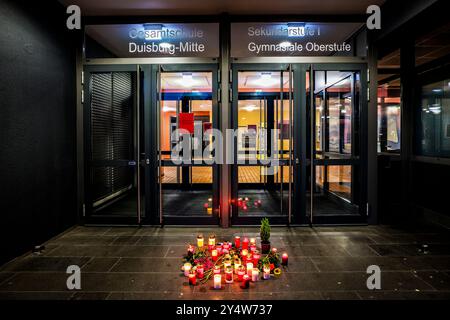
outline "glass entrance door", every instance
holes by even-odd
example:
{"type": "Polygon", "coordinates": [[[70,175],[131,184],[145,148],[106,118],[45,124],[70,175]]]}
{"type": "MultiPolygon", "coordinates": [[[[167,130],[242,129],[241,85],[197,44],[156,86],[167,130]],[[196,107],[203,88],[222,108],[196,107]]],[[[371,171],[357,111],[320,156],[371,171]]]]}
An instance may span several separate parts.
{"type": "Polygon", "coordinates": [[[262,65],[254,66],[247,66],[235,65],[233,69],[233,95],[232,99],[233,117],[233,126],[235,131],[232,197],[232,221],[233,225],[246,224],[259,224],[262,217],[268,217],[272,223],[287,224],[292,213],[293,175],[293,104],[292,73],[289,66],[285,65],[267,66],[262,65]]]}
{"type": "Polygon", "coordinates": [[[158,157],[158,182],[160,222],[164,224],[218,224],[218,165],[212,161],[214,154],[212,129],[217,128],[218,119],[217,80],[217,66],[191,66],[169,65],[161,66],[157,74],[158,90],[157,116],[158,134],[157,143],[158,157]]]}
{"type": "Polygon", "coordinates": [[[361,223],[366,222],[366,203],[365,162],[366,146],[363,133],[366,132],[365,111],[364,104],[367,100],[367,93],[363,86],[366,82],[364,68],[359,65],[343,65],[339,66],[319,65],[312,65],[310,73],[310,86],[313,90],[308,90],[309,110],[309,117],[310,151],[308,157],[311,161],[309,167],[309,178],[307,209],[311,223],[315,224],[342,223],[361,223]]]}

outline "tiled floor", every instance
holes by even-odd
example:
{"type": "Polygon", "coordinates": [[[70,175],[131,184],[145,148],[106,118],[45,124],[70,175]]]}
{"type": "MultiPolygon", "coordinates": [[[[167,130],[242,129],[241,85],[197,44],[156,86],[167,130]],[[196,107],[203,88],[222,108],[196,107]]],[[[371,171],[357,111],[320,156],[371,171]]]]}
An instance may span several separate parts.
{"type": "Polygon", "coordinates": [[[241,290],[237,283],[225,285],[222,290],[216,291],[210,288],[211,284],[190,287],[180,272],[181,256],[186,250],[187,243],[194,242],[197,231],[205,234],[214,233],[222,240],[232,239],[233,235],[258,236],[258,228],[246,228],[215,229],[209,228],[174,228],[84,227],[80,226],[48,242],[42,254],[28,254],[0,267],[0,299],[450,299],[450,232],[440,229],[429,228],[406,230],[380,226],[303,228],[272,228],[272,245],[289,253],[289,264],[279,278],[251,284],[251,290],[241,290]],[[68,276],[65,272],[67,267],[74,264],[81,267],[81,281],[82,289],[75,292],[67,290],[66,281],[68,276]],[[366,288],[367,267],[374,264],[381,268],[381,290],[371,291],[366,288]]]}

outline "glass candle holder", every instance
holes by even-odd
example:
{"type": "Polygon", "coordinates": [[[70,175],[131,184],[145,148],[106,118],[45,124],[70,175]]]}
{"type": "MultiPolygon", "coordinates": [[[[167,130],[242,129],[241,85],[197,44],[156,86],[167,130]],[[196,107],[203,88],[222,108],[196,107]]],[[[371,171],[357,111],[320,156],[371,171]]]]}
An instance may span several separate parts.
{"type": "Polygon", "coordinates": [[[246,258],[248,254],[248,250],[247,249],[243,249],[241,252],[241,256],[243,259],[247,259],[246,258]]]}
{"type": "Polygon", "coordinates": [[[239,259],[235,259],[234,262],[234,266],[235,274],[237,274],[238,270],[241,265],[241,260],[239,259]]]}
{"type": "Polygon", "coordinates": [[[214,268],[213,273],[216,274],[220,274],[221,272],[221,267],[219,266],[214,266],[214,268]]]}
{"type": "Polygon", "coordinates": [[[221,289],[221,282],[222,278],[221,274],[215,274],[214,277],[214,283],[213,285],[214,289],[221,289]]]}
{"type": "Polygon", "coordinates": [[[193,255],[195,250],[194,246],[192,245],[188,245],[187,254],[189,255],[193,255]]]}
{"type": "Polygon", "coordinates": [[[235,248],[240,248],[241,243],[240,242],[240,236],[235,236],[235,248]]]}
{"type": "Polygon", "coordinates": [[[199,234],[197,237],[197,246],[198,248],[202,248],[204,245],[204,239],[202,234],[199,234]]]}
{"type": "Polygon", "coordinates": [[[247,273],[251,278],[253,267],[253,263],[251,262],[247,262],[246,266],[247,268],[247,273]]]}
{"type": "Polygon", "coordinates": [[[230,259],[225,259],[224,262],[224,269],[229,268],[227,267],[231,267],[232,263],[232,260],[230,259]]]}
{"type": "Polygon", "coordinates": [[[250,241],[250,245],[256,245],[256,238],[251,238],[250,241]]]}
{"type": "Polygon", "coordinates": [[[213,250],[215,246],[215,235],[210,235],[208,241],[208,246],[210,250],[213,250]]]}
{"type": "Polygon", "coordinates": [[[259,252],[255,251],[253,254],[253,263],[256,267],[257,266],[261,256],[259,252]]]}
{"type": "Polygon", "coordinates": [[[191,272],[189,275],[189,284],[193,286],[197,285],[196,284],[197,279],[196,274],[195,272],[191,272]]]}
{"type": "Polygon", "coordinates": [[[248,246],[249,242],[248,238],[244,238],[242,242],[242,249],[248,250],[248,246]]]}
{"type": "Polygon", "coordinates": [[[270,267],[269,265],[265,265],[263,268],[263,279],[266,280],[270,279],[270,267]]]}
{"type": "Polygon", "coordinates": [[[238,278],[238,282],[244,281],[243,280],[244,275],[246,275],[246,271],[244,266],[242,264],[238,269],[237,274],[238,278]]]}
{"type": "Polygon", "coordinates": [[[222,245],[217,245],[216,248],[217,251],[219,256],[223,254],[223,249],[222,245]]]}
{"type": "Polygon", "coordinates": [[[256,251],[257,248],[256,245],[250,245],[250,252],[252,252],[252,253],[256,251]]]}
{"type": "Polygon", "coordinates": [[[259,277],[259,270],[257,268],[253,268],[252,271],[252,282],[257,282],[259,277]]]}
{"type": "Polygon", "coordinates": [[[184,264],[184,269],[183,267],[184,273],[184,274],[187,278],[188,277],[192,268],[192,267],[191,263],[188,263],[188,262],[184,264]]]}
{"type": "Polygon", "coordinates": [[[288,255],[287,253],[283,253],[282,256],[282,265],[287,266],[288,264],[288,255]]]}
{"type": "Polygon", "coordinates": [[[218,253],[216,249],[215,249],[211,251],[211,256],[213,261],[217,261],[218,257],[218,253]]]}
{"type": "Polygon", "coordinates": [[[249,288],[250,276],[249,276],[246,274],[245,274],[242,279],[242,281],[240,287],[243,289],[247,289],[249,288]]]}
{"type": "Polygon", "coordinates": [[[233,268],[230,266],[225,269],[225,282],[228,283],[233,283],[233,268]]]}
{"type": "Polygon", "coordinates": [[[204,275],[204,266],[202,264],[198,264],[197,267],[196,272],[197,270],[197,276],[199,279],[203,279],[204,275]]]}

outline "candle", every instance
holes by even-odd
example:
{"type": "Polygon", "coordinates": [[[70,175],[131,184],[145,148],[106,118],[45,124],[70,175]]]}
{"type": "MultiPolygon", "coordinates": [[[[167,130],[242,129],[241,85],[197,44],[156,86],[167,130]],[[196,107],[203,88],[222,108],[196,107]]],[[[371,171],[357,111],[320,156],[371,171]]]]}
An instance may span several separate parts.
{"type": "Polygon", "coordinates": [[[252,244],[251,246],[250,244],[250,252],[252,252],[252,253],[256,251],[256,245],[252,244]]]}
{"type": "Polygon", "coordinates": [[[245,250],[243,249],[247,250],[248,248],[248,244],[249,242],[248,238],[244,238],[242,244],[242,249],[245,250]]]}
{"type": "Polygon", "coordinates": [[[214,274],[220,274],[221,273],[221,269],[220,266],[214,266],[214,271],[213,269],[214,274]]]}
{"type": "Polygon", "coordinates": [[[256,245],[256,239],[255,238],[251,238],[250,241],[250,245],[256,245]]]}
{"type": "Polygon", "coordinates": [[[259,277],[259,270],[257,268],[253,268],[252,271],[252,282],[257,282],[259,277]]]}
{"type": "Polygon", "coordinates": [[[224,262],[224,267],[225,269],[229,267],[231,267],[232,262],[231,259],[225,259],[224,262]]]}
{"type": "Polygon", "coordinates": [[[241,260],[239,259],[235,259],[234,262],[234,267],[236,275],[238,272],[239,267],[240,269],[241,264],[241,260]]]}
{"type": "Polygon", "coordinates": [[[210,235],[208,240],[208,244],[209,250],[213,250],[215,246],[215,235],[210,235]]]}
{"type": "Polygon", "coordinates": [[[188,262],[184,264],[184,274],[187,278],[188,277],[190,272],[192,268],[192,267],[191,263],[188,263],[188,262]]]}
{"type": "Polygon", "coordinates": [[[235,236],[235,246],[236,248],[240,248],[240,236],[235,236]]]}
{"type": "Polygon", "coordinates": [[[214,277],[214,289],[221,289],[221,280],[222,276],[219,274],[215,274],[214,277]]]}
{"type": "Polygon", "coordinates": [[[246,258],[246,262],[253,262],[252,254],[250,253],[249,252],[246,258]]]}
{"type": "Polygon", "coordinates": [[[230,266],[225,269],[225,279],[226,283],[233,283],[233,270],[231,266],[230,266]]]}
{"type": "Polygon", "coordinates": [[[246,271],[244,266],[242,265],[240,265],[237,272],[238,277],[238,281],[240,282],[244,280],[243,279],[244,275],[246,275],[246,271]]]}
{"type": "Polygon", "coordinates": [[[197,276],[199,279],[203,279],[204,275],[204,266],[202,264],[198,264],[197,267],[197,276]]]}
{"type": "Polygon", "coordinates": [[[196,284],[196,273],[194,272],[192,273],[190,273],[189,276],[189,284],[193,286],[197,285],[196,284]]]}
{"type": "Polygon", "coordinates": [[[287,266],[288,264],[288,255],[287,253],[283,253],[282,256],[282,265],[287,266]]]}
{"type": "Polygon", "coordinates": [[[212,210],[214,210],[210,207],[208,207],[207,210],[207,214],[210,215],[212,214],[212,210]]]}
{"type": "Polygon", "coordinates": [[[246,258],[248,254],[248,250],[247,249],[243,249],[241,252],[241,255],[243,259],[247,259],[246,258]]]}
{"type": "Polygon", "coordinates": [[[217,261],[218,257],[218,253],[216,249],[214,249],[214,251],[213,249],[211,253],[212,259],[213,261],[217,261]]]}
{"type": "Polygon", "coordinates": [[[273,247],[275,248],[272,248],[272,253],[275,253],[273,254],[277,253],[277,248],[273,247]]]}
{"type": "Polygon", "coordinates": [[[223,249],[226,250],[230,250],[231,248],[231,247],[230,243],[226,242],[223,244],[223,249]]]}
{"type": "Polygon", "coordinates": [[[188,255],[193,255],[194,253],[194,246],[190,245],[189,244],[187,251],[188,255]]]}
{"type": "Polygon", "coordinates": [[[256,250],[253,254],[253,263],[256,267],[257,266],[261,256],[256,250]]]}
{"type": "Polygon", "coordinates": [[[248,289],[249,287],[250,276],[249,276],[246,274],[245,274],[242,279],[242,282],[240,286],[243,289],[248,289]]]}
{"type": "Polygon", "coordinates": [[[216,246],[216,249],[219,256],[223,254],[223,250],[222,246],[216,246]]]}
{"type": "Polygon", "coordinates": [[[203,247],[204,243],[204,239],[202,234],[199,234],[197,237],[197,247],[199,248],[203,247]]]}
{"type": "Polygon", "coordinates": [[[263,272],[263,279],[266,280],[270,279],[270,266],[268,265],[264,265],[263,272]]]}
{"type": "Polygon", "coordinates": [[[253,265],[253,263],[251,262],[247,262],[247,273],[250,277],[252,275],[253,265]]]}

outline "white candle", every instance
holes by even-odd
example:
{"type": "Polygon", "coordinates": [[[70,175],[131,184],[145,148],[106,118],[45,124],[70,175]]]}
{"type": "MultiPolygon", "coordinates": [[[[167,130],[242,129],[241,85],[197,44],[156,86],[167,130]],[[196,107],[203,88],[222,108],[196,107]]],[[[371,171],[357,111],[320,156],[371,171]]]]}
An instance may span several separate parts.
{"type": "Polygon", "coordinates": [[[192,266],[190,263],[185,263],[184,266],[184,274],[187,278],[189,276],[192,266]]]}
{"type": "Polygon", "coordinates": [[[266,280],[270,279],[270,266],[264,266],[263,271],[264,272],[263,275],[263,279],[266,280]]]}
{"type": "Polygon", "coordinates": [[[221,275],[219,274],[215,274],[214,277],[214,289],[221,289],[221,275]]]}
{"type": "Polygon", "coordinates": [[[257,268],[253,268],[252,273],[252,282],[257,282],[259,277],[259,270],[257,268]]]}
{"type": "Polygon", "coordinates": [[[253,264],[252,262],[247,262],[247,273],[250,278],[252,276],[253,264]]]}

